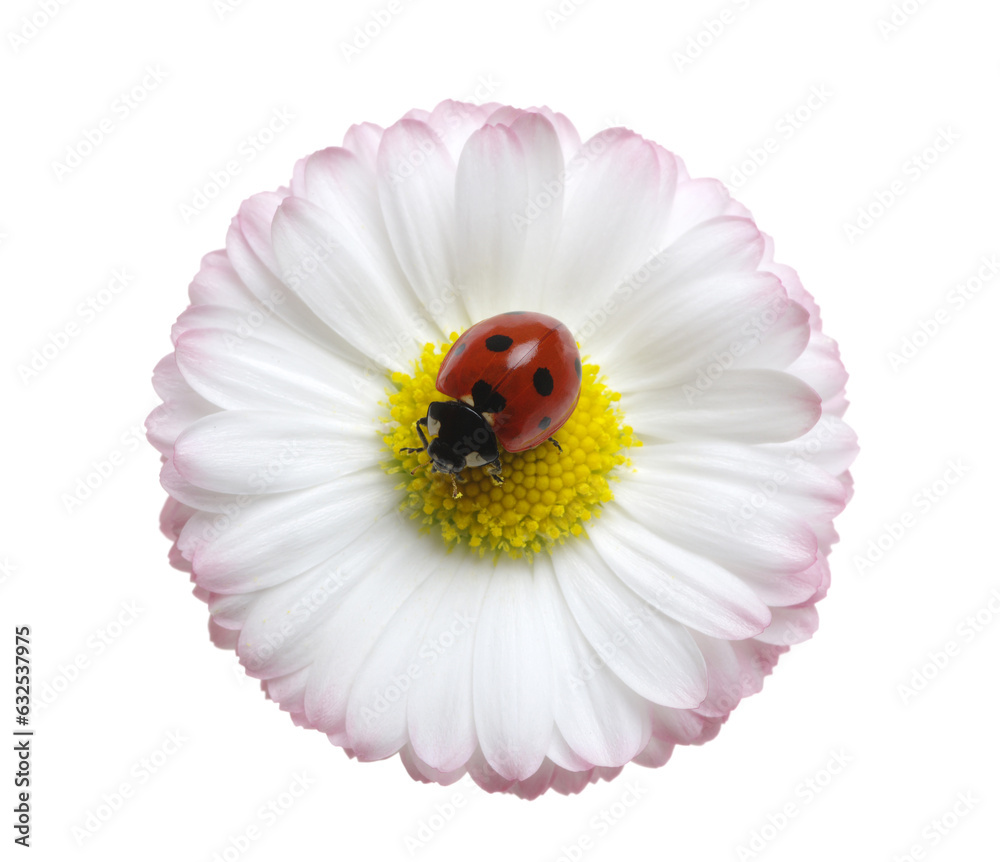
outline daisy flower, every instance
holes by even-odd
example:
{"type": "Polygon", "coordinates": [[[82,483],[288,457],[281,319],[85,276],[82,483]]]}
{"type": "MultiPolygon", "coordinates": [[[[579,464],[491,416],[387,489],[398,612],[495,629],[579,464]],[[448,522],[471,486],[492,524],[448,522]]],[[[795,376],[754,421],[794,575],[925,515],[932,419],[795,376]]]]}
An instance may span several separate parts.
{"type": "Polygon", "coordinates": [[[626,128],[608,128],[584,142],[567,118],[551,110],[444,102],[429,112],[415,109],[387,129],[366,122],[349,129],[343,143],[300,160],[288,187],[251,197],[238,209],[222,250],[206,255],[153,382],[163,402],[148,418],[148,438],[163,456],[161,481],[169,496],[161,518],[175,567],[188,572],[209,610],[212,641],[230,650],[296,724],[321,731],[358,761],[398,756],[413,779],[448,784],[468,774],[484,789],[534,797],[551,788],[566,794],[617,775],[628,762],[661,767],[676,746],[711,740],[741,698],[759,691],[781,653],[817,629],[816,603],[827,591],[834,519],[850,495],[855,436],[843,420],[845,374],[835,342],[822,333],[818,309],[792,269],[773,261],[772,242],[716,179],[692,179],[678,157],[626,128]],[[580,349],[578,403],[550,441],[522,451],[499,451],[499,476],[483,464],[463,469],[456,486],[430,462],[417,433],[431,403],[451,400],[436,389],[437,372],[454,341],[475,323],[513,310],[545,314],[563,323],[580,349]]]}

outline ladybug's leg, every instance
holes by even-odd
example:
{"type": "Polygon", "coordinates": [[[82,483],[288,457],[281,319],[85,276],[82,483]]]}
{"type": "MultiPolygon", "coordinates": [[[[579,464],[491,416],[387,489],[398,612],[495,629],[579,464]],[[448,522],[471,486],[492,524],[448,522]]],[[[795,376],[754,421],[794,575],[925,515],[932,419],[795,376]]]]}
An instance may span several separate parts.
{"type": "Polygon", "coordinates": [[[423,429],[427,427],[427,418],[424,417],[416,421],[416,427],[422,446],[420,447],[405,447],[400,450],[400,453],[407,453],[425,451],[427,450],[429,444],[423,429]]]}
{"type": "Polygon", "coordinates": [[[550,437],[549,440],[557,449],[557,450],[561,452],[563,451],[561,445],[553,438],[555,437],[550,437]]]}
{"type": "Polygon", "coordinates": [[[499,457],[486,465],[486,471],[492,480],[495,486],[499,486],[503,484],[502,467],[499,457]]]}
{"type": "MultiPolygon", "coordinates": [[[[457,499],[463,497],[462,493],[458,490],[458,480],[456,474],[451,473],[452,491],[452,495],[453,499],[457,499]]],[[[464,482],[466,478],[462,477],[461,481],[464,482]]]]}
{"type": "MultiPolygon", "coordinates": [[[[429,444],[423,429],[427,426],[427,419],[424,417],[416,421],[416,427],[422,446],[420,447],[405,447],[400,449],[400,454],[425,451],[428,449],[429,444]]],[[[409,472],[413,476],[423,465],[418,464],[414,469],[409,472]]],[[[434,472],[434,467],[432,462],[431,467],[431,472],[434,472]]]]}

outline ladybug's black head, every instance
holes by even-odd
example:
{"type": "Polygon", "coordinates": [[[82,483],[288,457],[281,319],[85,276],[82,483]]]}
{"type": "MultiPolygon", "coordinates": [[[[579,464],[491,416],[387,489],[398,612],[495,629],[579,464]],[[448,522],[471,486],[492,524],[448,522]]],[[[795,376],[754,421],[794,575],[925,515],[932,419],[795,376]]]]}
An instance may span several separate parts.
{"type": "Polygon", "coordinates": [[[426,420],[428,433],[435,437],[426,448],[436,471],[443,473],[458,474],[467,467],[483,466],[497,462],[499,455],[495,434],[484,416],[472,407],[460,401],[433,402],[429,405],[426,420]]]}

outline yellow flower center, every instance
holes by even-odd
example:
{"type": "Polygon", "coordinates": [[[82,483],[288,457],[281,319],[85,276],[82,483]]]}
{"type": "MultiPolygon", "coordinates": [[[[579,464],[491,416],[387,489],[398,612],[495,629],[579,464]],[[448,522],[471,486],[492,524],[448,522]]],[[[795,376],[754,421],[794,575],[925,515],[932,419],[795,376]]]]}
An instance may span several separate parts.
{"type": "Polygon", "coordinates": [[[626,424],[619,406],[620,395],[607,387],[597,365],[583,362],[581,395],[571,418],[553,435],[563,451],[548,441],[530,450],[513,454],[500,449],[503,484],[496,485],[483,467],[465,468],[459,497],[453,497],[451,476],[433,472],[426,452],[401,452],[403,448],[420,446],[415,423],[426,415],[430,402],[449,399],[434,388],[439,366],[459,334],[452,333],[450,343],[425,345],[411,375],[400,372],[391,374],[392,388],[387,390],[389,417],[384,418],[388,431],[382,438],[392,457],[383,467],[405,479],[398,487],[404,492],[403,506],[430,531],[437,531],[449,546],[465,543],[481,552],[507,553],[514,558],[531,555],[565,541],[567,535],[580,536],[587,521],[600,515],[600,505],[613,499],[610,483],[617,468],[628,465],[628,447],[642,445],[626,424]]]}

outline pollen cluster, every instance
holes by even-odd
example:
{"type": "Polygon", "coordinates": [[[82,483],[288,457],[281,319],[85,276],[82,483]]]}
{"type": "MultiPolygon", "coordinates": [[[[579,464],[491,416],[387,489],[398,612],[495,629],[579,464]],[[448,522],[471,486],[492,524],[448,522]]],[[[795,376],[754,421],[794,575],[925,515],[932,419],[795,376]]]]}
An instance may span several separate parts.
{"type": "Polygon", "coordinates": [[[396,371],[390,379],[384,440],[391,456],[384,465],[388,473],[400,475],[404,510],[451,546],[466,543],[482,555],[506,553],[514,558],[529,556],[584,533],[586,522],[600,514],[600,505],[614,498],[610,482],[616,469],[628,465],[627,449],[640,445],[619,408],[620,395],[607,387],[596,364],[583,363],[581,393],[576,409],[568,421],[553,435],[563,451],[548,441],[528,451],[512,454],[500,449],[503,484],[495,485],[483,467],[466,468],[459,498],[453,496],[450,476],[432,472],[426,452],[401,452],[403,448],[420,446],[415,423],[426,414],[429,402],[448,399],[434,388],[440,364],[458,335],[452,332],[450,343],[425,345],[411,375],[396,371]]]}

